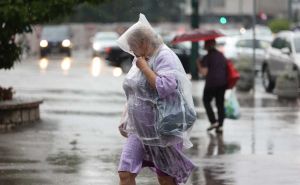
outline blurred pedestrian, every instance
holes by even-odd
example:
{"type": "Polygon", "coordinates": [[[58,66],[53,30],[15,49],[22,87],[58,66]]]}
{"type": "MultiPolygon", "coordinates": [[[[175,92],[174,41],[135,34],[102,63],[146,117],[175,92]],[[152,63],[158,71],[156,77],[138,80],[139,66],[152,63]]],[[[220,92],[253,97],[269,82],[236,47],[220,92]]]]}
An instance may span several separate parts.
{"type": "Polygon", "coordinates": [[[227,60],[221,52],[216,49],[216,42],[213,38],[213,40],[206,40],[204,46],[208,53],[204,56],[202,60],[199,60],[197,64],[199,71],[205,78],[205,84],[203,96],[203,101],[206,112],[211,125],[206,129],[209,131],[216,129],[216,133],[223,133],[223,124],[225,116],[224,105],[224,97],[227,86],[227,60]],[[214,98],[216,105],[218,113],[218,118],[217,120],[212,107],[211,103],[214,98]]]}
{"type": "Polygon", "coordinates": [[[165,45],[160,37],[147,24],[146,18],[140,14],[140,21],[133,26],[119,38],[118,42],[121,48],[135,56],[132,67],[126,76],[123,85],[127,100],[127,106],[125,110],[123,118],[126,118],[121,122],[120,133],[128,139],[123,148],[118,169],[120,180],[120,185],[135,185],[135,178],[143,167],[149,167],[157,174],[158,180],[161,185],[176,185],[180,183],[185,183],[196,166],[182,153],[183,140],[166,145],[162,144],[164,139],[159,136],[156,131],[156,111],[154,102],[155,98],[166,98],[172,95],[178,86],[180,81],[174,73],[176,71],[185,76],[184,70],[176,54],[165,45]]]}

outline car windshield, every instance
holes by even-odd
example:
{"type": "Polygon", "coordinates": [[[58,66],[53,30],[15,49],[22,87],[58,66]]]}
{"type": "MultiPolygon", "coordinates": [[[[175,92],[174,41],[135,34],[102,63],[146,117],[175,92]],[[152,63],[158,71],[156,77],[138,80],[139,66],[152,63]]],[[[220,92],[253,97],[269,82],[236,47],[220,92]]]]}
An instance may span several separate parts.
{"type": "Polygon", "coordinates": [[[42,39],[51,40],[49,41],[56,40],[54,41],[58,40],[69,39],[69,32],[67,27],[63,26],[47,26],[43,28],[42,35],[42,39]]]}
{"type": "Polygon", "coordinates": [[[272,35],[272,33],[270,29],[266,28],[260,28],[256,29],[256,34],[261,35],[272,35]]]}
{"type": "Polygon", "coordinates": [[[295,49],[296,53],[300,53],[300,36],[299,38],[295,38],[294,41],[295,45],[295,49]]]}
{"type": "Polygon", "coordinates": [[[267,49],[269,46],[270,48],[271,42],[263,40],[261,40],[260,43],[260,47],[264,49],[267,49]]]}

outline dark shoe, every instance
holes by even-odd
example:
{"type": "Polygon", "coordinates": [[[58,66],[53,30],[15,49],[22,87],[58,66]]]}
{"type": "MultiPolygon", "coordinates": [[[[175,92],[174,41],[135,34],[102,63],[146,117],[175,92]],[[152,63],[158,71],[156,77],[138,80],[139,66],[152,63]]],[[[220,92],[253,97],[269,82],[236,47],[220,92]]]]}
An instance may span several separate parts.
{"type": "Polygon", "coordinates": [[[219,124],[217,123],[212,124],[209,128],[208,126],[207,131],[210,131],[216,128],[218,128],[219,124]]]}

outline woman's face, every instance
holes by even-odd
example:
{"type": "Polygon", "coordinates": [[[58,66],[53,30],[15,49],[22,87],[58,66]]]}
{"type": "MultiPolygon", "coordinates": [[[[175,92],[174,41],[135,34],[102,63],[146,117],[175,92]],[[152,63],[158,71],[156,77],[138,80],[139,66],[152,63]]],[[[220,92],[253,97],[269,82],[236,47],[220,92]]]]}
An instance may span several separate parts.
{"type": "Polygon", "coordinates": [[[132,51],[136,57],[146,57],[148,55],[147,51],[147,47],[143,44],[139,44],[141,45],[133,44],[135,45],[131,45],[131,47],[130,47],[132,51]]]}

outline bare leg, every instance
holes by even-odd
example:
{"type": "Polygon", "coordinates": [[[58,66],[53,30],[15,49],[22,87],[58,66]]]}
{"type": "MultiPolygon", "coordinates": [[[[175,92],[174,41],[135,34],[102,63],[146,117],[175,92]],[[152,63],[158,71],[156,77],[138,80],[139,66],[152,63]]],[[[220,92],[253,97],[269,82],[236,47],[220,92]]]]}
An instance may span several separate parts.
{"type": "Polygon", "coordinates": [[[118,185],[136,185],[135,178],[136,178],[136,174],[131,173],[127,172],[119,172],[120,184],[118,185]]]}
{"type": "Polygon", "coordinates": [[[174,178],[169,176],[158,176],[158,180],[160,185],[176,185],[174,178]]]}

